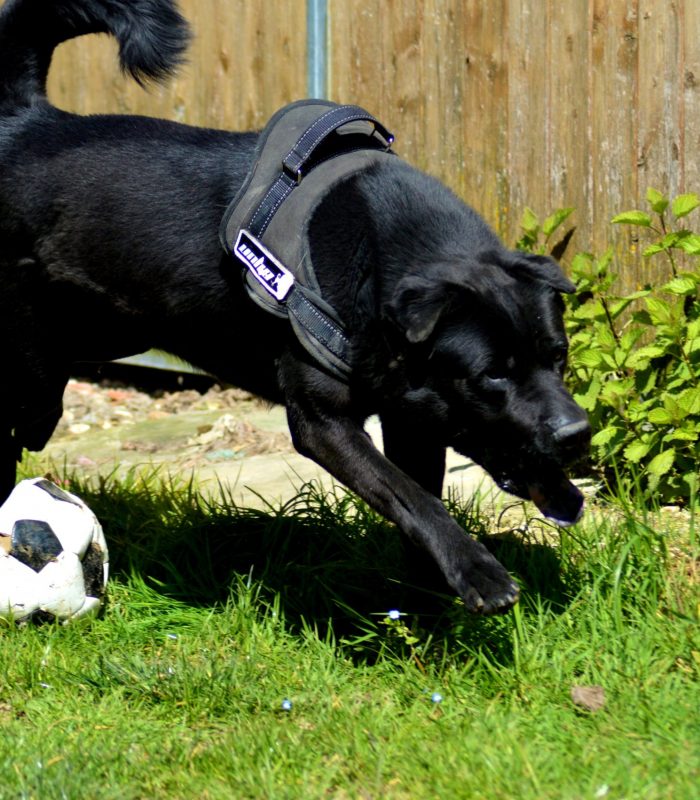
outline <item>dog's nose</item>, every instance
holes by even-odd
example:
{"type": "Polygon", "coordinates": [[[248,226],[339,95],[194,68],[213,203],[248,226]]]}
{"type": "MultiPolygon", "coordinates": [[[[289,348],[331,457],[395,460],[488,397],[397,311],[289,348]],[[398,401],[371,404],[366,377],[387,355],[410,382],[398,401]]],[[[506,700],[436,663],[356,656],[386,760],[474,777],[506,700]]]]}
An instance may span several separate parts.
{"type": "Polygon", "coordinates": [[[552,426],[552,437],[561,456],[565,458],[575,458],[584,454],[590,442],[591,432],[589,421],[585,417],[576,419],[566,418],[557,420],[552,426]]]}
{"type": "Polygon", "coordinates": [[[572,439],[580,439],[584,434],[587,435],[591,432],[588,420],[583,419],[575,421],[567,422],[554,429],[553,436],[557,443],[563,443],[572,439]]]}

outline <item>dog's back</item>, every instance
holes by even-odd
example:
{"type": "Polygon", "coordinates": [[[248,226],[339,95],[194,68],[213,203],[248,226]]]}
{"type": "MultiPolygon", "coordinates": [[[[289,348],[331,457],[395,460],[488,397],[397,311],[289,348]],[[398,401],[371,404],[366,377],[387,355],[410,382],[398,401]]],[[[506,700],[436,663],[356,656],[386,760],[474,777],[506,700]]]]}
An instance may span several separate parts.
{"type": "MultiPolygon", "coordinates": [[[[206,358],[225,360],[219,350],[236,321],[236,301],[218,267],[223,256],[217,234],[221,214],[249,163],[256,136],[197,128],[148,117],[113,115],[80,117],[56,109],[46,98],[46,79],[53,51],[60,42],[88,33],[107,32],[118,38],[121,66],[139,82],[165,78],[178,64],[189,39],[189,29],[172,0],[8,0],[0,9],[0,330],[0,351],[6,383],[13,388],[0,394],[0,501],[14,484],[15,461],[23,448],[42,449],[60,416],[63,389],[74,361],[104,361],[160,346],[211,370],[206,358]],[[215,313],[215,302],[227,312],[215,313]]],[[[251,363],[258,354],[252,346],[243,354],[251,363]]],[[[266,385],[250,387],[266,395],[266,385]]]]}

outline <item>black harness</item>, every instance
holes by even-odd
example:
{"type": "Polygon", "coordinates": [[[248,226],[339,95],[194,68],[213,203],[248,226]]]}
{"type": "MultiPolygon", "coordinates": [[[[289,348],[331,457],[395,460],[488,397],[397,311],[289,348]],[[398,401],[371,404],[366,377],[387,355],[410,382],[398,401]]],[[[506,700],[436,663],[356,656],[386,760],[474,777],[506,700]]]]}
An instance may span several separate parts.
{"type": "Polygon", "coordinates": [[[225,212],[220,229],[220,238],[224,249],[244,263],[244,283],[251,298],[271,314],[288,318],[299,341],[324,369],[347,383],[352,368],[350,346],[342,322],[332,307],[323,300],[311,263],[308,241],[308,225],[316,207],[337,182],[386,158],[394,157],[390,150],[394,138],[377,120],[360,107],[336,104],[319,100],[305,100],[284,107],[274,115],[260,135],[253,164],[241,188],[225,212]]]}

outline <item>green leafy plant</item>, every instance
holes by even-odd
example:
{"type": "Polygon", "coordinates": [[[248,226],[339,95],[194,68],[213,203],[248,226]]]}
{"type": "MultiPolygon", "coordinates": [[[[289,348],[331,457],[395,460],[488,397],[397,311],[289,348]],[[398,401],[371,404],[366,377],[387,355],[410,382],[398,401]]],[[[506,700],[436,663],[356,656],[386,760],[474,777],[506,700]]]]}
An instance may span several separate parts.
{"type": "Polygon", "coordinates": [[[555,233],[574,211],[572,207],[563,208],[557,210],[541,222],[533,210],[526,206],[521,222],[522,236],[515,246],[520,250],[542,254],[549,252],[560,258],[567,246],[575,229],[569,229],[556,244],[551,244],[555,233]]]}
{"type": "MultiPolygon", "coordinates": [[[[690,503],[697,493],[700,420],[700,269],[700,237],[681,223],[700,203],[696,194],[682,194],[671,200],[652,188],[646,196],[651,211],[631,210],[613,217],[612,223],[634,226],[651,240],[643,251],[644,259],[664,258],[669,266],[668,279],[660,285],[645,284],[639,291],[617,294],[618,275],[614,272],[612,248],[599,258],[586,252],[575,255],[569,268],[577,290],[568,300],[567,330],[570,342],[570,386],[575,398],[589,414],[593,429],[591,464],[602,476],[618,476],[629,482],[641,481],[641,487],[661,503],[690,503]]],[[[543,253],[540,235],[529,241],[521,238],[520,246],[543,253]]],[[[527,213],[524,219],[533,232],[532,221],[527,213]]]]}

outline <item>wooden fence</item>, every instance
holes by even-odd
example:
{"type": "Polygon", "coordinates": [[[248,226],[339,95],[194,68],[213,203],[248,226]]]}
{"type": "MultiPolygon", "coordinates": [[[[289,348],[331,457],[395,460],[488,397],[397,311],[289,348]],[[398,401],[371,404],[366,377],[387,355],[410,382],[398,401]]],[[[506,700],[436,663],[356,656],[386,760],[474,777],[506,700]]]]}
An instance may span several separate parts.
{"type": "MultiPolygon", "coordinates": [[[[642,204],[649,185],[670,194],[700,189],[700,0],[328,0],[328,96],[335,101],[360,103],[379,116],[397,135],[397,151],[418,166],[438,176],[483,214],[511,244],[517,239],[519,221],[526,204],[542,215],[560,206],[576,206],[574,249],[601,251],[612,241],[621,253],[637,246],[630,232],[608,225],[613,214],[642,204]]],[[[62,107],[81,112],[126,111],[164,116],[194,124],[240,129],[261,125],[283,103],[306,95],[306,0],[181,0],[182,11],[192,22],[196,36],[188,64],[174,82],[147,94],[118,74],[114,47],[103,39],[73,41],[59,48],[50,79],[50,98],[62,107]]],[[[625,259],[626,284],[638,283],[650,269],[636,258],[625,259]]]]}

